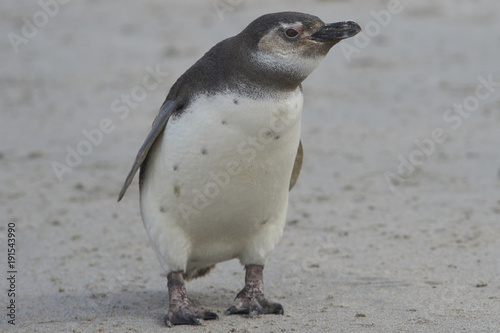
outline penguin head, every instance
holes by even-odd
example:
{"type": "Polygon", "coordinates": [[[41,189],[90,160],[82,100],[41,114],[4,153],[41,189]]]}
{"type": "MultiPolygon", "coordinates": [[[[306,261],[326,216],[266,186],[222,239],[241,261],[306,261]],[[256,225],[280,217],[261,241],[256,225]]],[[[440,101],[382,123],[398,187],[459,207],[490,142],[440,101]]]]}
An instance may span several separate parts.
{"type": "Polygon", "coordinates": [[[357,23],[351,21],[326,24],[316,16],[295,12],[281,12],[264,15],[251,22],[240,34],[246,42],[246,47],[251,50],[250,59],[253,63],[268,72],[281,77],[286,76],[294,81],[302,82],[319,64],[333,46],[343,39],[354,36],[362,30],[357,23]]]}

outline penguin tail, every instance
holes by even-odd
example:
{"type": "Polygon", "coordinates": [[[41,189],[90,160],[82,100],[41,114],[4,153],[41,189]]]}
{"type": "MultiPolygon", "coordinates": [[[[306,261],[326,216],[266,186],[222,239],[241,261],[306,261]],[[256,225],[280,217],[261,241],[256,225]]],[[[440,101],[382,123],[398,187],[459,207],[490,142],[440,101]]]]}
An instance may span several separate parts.
{"type": "Polygon", "coordinates": [[[198,268],[192,269],[184,273],[183,274],[184,279],[187,281],[189,281],[197,278],[202,277],[208,274],[215,266],[215,263],[214,265],[207,267],[202,268],[198,268]]]}

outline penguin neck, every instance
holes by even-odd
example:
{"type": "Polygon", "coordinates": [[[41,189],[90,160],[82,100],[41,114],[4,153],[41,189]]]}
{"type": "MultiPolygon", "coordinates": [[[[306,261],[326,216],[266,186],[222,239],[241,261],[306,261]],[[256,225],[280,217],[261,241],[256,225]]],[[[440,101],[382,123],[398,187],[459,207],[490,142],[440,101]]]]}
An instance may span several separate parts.
{"type": "Polygon", "coordinates": [[[254,51],[248,51],[248,48],[240,47],[232,48],[231,52],[226,53],[230,57],[222,61],[231,63],[235,66],[227,66],[228,71],[227,75],[231,84],[230,90],[235,86],[241,93],[245,93],[251,96],[259,95],[257,96],[268,95],[277,96],[295,91],[301,86],[301,82],[308,76],[297,72],[287,71],[282,68],[277,68],[263,65],[254,59],[254,51]]]}
{"type": "Polygon", "coordinates": [[[244,54],[241,60],[241,66],[239,72],[241,76],[241,80],[252,86],[258,87],[258,89],[278,93],[282,92],[284,93],[294,91],[299,87],[301,83],[307,76],[281,68],[262,66],[262,64],[253,59],[251,54],[244,54]]]}
{"type": "Polygon", "coordinates": [[[274,94],[287,93],[296,90],[301,84],[301,80],[297,80],[291,79],[289,75],[285,75],[279,72],[273,72],[266,70],[254,70],[244,73],[244,83],[250,87],[253,87],[259,90],[274,94]]]}

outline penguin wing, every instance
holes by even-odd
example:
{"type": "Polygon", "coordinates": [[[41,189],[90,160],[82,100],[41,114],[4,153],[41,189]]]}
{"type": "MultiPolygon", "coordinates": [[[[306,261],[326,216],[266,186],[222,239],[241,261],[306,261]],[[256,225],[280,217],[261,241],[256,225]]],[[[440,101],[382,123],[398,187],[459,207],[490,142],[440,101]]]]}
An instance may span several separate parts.
{"type": "Polygon", "coordinates": [[[289,191],[293,188],[296,183],[300,173],[302,165],[303,157],[303,149],[301,141],[299,141],[299,144],[297,153],[291,176],[289,188],[289,191]]]}
{"type": "Polygon", "coordinates": [[[169,100],[164,103],[160,109],[159,113],[153,121],[152,128],[146,139],[139,150],[136,157],[132,167],[119,194],[118,201],[120,201],[124,195],[126,191],[133,179],[137,171],[140,167],[147,156],[151,147],[154,143],[157,138],[164,130],[168,120],[172,114],[176,110],[175,106],[176,104],[174,100],[169,100]]]}

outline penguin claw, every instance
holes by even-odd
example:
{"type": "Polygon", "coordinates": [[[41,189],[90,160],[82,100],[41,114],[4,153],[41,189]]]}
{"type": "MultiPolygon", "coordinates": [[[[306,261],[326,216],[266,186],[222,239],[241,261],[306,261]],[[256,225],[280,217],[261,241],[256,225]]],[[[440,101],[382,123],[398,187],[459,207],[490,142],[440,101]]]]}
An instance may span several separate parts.
{"type": "Polygon", "coordinates": [[[249,311],[249,317],[252,318],[256,317],[259,313],[257,309],[253,309],[255,310],[249,311]]]}
{"type": "Polygon", "coordinates": [[[183,307],[176,310],[178,311],[169,310],[167,314],[164,317],[164,321],[167,327],[172,327],[176,325],[194,325],[198,326],[202,325],[202,321],[199,319],[208,320],[214,320],[219,318],[217,314],[212,312],[201,310],[195,307],[183,307]]]}
{"type": "Polygon", "coordinates": [[[164,323],[165,323],[167,327],[172,328],[174,326],[170,321],[168,318],[168,314],[167,313],[164,317],[164,323]]]}
{"type": "Polygon", "coordinates": [[[219,319],[219,316],[215,313],[207,311],[205,311],[205,314],[203,318],[205,320],[214,320],[219,319]]]}
{"type": "Polygon", "coordinates": [[[197,308],[193,302],[188,298],[185,286],[182,272],[172,272],[167,275],[168,280],[169,296],[170,302],[168,312],[164,317],[164,321],[167,327],[172,327],[175,325],[202,325],[202,321],[199,319],[208,320],[219,319],[218,314],[197,308]]]}
{"type": "Polygon", "coordinates": [[[232,306],[226,310],[225,314],[227,315],[238,314],[249,314],[249,309],[247,308],[238,308],[234,305],[232,306]]]}
{"type": "Polygon", "coordinates": [[[232,306],[225,311],[225,315],[236,314],[237,314],[237,310],[238,311],[234,305],[232,306]]]}
{"type": "Polygon", "coordinates": [[[236,299],[236,304],[232,306],[226,311],[226,315],[239,314],[248,314],[249,318],[253,318],[261,314],[277,314],[284,315],[284,310],[283,306],[279,303],[273,302],[268,300],[262,296],[251,296],[246,299],[236,299]]]}
{"type": "Polygon", "coordinates": [[[234,305],[229,308],[226,312],[227,315],[236,314],[248,314],[250,318],[254,317],[261,314],[284,314],[284,310],[282,305],[276,302],[271,301],[265,298],[263,290],[263,277],[262,273],[263,269],[263,265],[246,265],[245,268],[246,272],[245,279],[245,287],[236,296],[234,305]]]}

